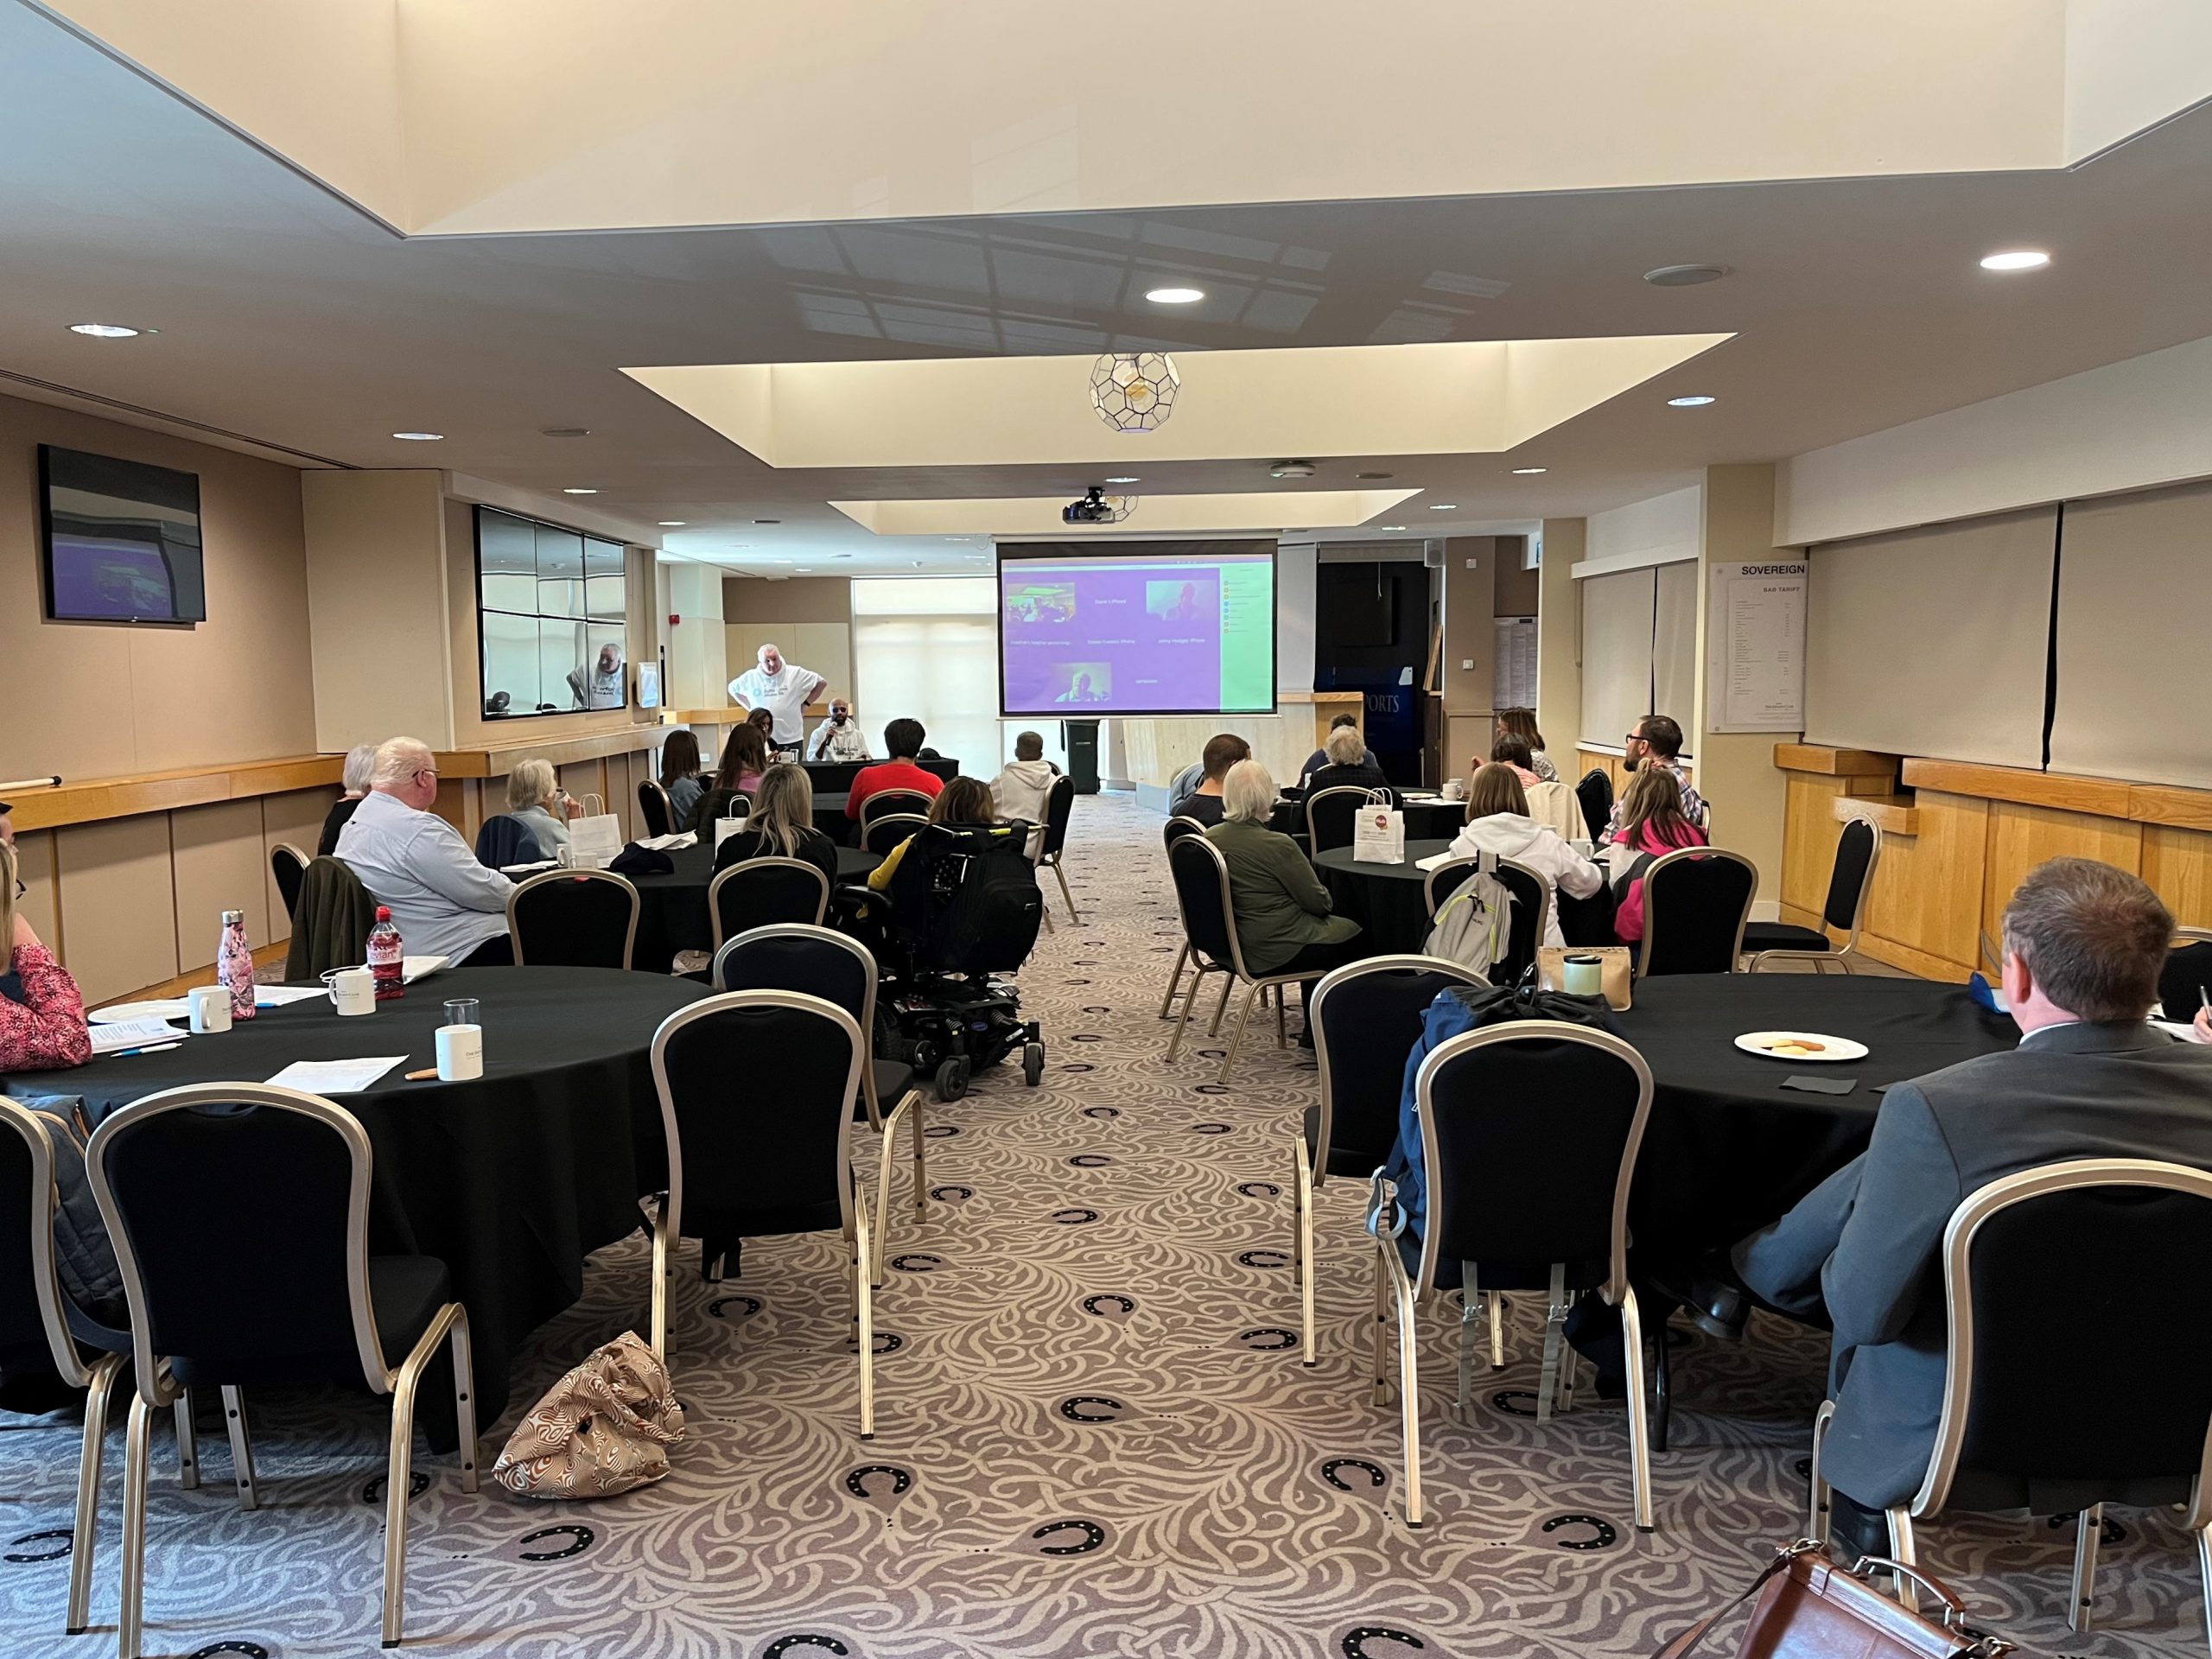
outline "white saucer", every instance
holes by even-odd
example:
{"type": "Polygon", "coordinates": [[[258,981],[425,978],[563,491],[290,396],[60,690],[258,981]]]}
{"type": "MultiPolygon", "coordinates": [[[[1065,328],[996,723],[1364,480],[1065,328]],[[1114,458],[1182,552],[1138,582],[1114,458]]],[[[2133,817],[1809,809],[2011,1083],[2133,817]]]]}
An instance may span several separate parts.
{"type": "Polygon", "coordinates": [[[1792,1062],[1826,1063],[1847,1062],[1864,1058],[1869,1052],[1866,1045],[1847,1038],[1801,1032],[1766,1031],[1741,1034],[1733,1039],[1736,1048],[1765,1058],[1792,1062]],[[1820,1045],[1818,1050],[1777,1049],[1772,1046],[1794,1040],[1820,1045]]]}
{"type": "Polygon", "coordinates": [[[190,1011],[189,1001],[184,998],[131,1001],[101,1008],[86,1014],[91,1024],[108,1024],[124,1023],[143,1019],[169,1020],[188,1018],[190,1011]]]}

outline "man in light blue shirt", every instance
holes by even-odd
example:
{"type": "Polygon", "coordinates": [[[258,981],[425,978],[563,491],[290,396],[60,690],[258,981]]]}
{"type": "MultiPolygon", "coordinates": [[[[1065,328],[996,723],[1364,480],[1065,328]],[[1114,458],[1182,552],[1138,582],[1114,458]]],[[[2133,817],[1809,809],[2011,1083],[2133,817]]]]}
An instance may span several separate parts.
{"type": "Polygon", "coordinates": [[[418,740],[403,737],[388,740],[378,750],[369,791],[340,835],[335,855],[350,867],[379,906],[389,907],[408,955],[444,955],[452,965],[505,965],[513,961],[505,907],[515,884],[480,863],[456,830],[428,809],[436,798],[438,775],[433,752],[418,740]]]}

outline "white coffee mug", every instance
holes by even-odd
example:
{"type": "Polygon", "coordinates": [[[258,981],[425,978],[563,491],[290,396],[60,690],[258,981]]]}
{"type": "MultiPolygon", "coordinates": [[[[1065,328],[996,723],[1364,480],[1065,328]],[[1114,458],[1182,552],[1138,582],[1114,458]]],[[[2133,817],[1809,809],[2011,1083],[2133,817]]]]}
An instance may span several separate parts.
{"type": "Polygon", "coordinates": [[[464,1081],[480,1077],[483,1072],[481,1027],[472,1025],[458,1025],[441,1027],[435,1033],[437,1076],[443,1081],[464,1081]]]}
{"type": "Polygon", "coordinates": [[[188,994],[190,1031],[199,1034],[211,1034],[228,1032],[232,1028],[233,1013],[230,990],[226,987],[217,985],[194,988],[188,994]]]}
{"type": "Polygon", "coordinates": [[[1465,799],[1466,792],[1466,784],[1464,779],[1454,778],[1446,781],[1441,789],[1441,798],[1446,800],[1456,802],[1465,799]]]}
{"type": "Polygon", "coordinates": [[[375,981],[370,969],[365,967],[353,967],[334,970],[323,976],[337,1013],[342,1016],[372,1014],[376,1007],[375,981]]]}
{"type": "Polygon", "coordinates": [[[1597,996],[1603,993],[1603,968],[1601,959],[1592,955],[1568,955],[1563,958],[1561,972],[1561,988],[1566,994],[1579,996],[1597,996]]]}
{"type": "Polygon", "coordinates": [[[1568,844],[1573,850],[1584,858],[1591,858],[1594,852],[1594,843],[1587,838],[1579,837],[1570,841],[1568,844]]]}

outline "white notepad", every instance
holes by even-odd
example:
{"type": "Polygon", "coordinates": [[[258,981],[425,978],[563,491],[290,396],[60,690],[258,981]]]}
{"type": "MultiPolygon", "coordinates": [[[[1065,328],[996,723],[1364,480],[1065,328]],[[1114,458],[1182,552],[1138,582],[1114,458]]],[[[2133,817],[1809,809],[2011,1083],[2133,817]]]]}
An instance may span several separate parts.
{"type": "Polygon", "coordinates": [[[408,1057],[404,1055],[343,1060],[294,1062],[265,1081],[270,1085],[287,1087],[323,1095],[358,1092],[366,1090],[408,1057]]]}
{"type": "Polygon", "coordinates": [[[190,1034],[157,1018],[142,1018],[127,1020],[92,1025],[89,1028],[92,1054],[96,1057],[112,1054],[152,1044],[167,1044],[190,1034]]]}

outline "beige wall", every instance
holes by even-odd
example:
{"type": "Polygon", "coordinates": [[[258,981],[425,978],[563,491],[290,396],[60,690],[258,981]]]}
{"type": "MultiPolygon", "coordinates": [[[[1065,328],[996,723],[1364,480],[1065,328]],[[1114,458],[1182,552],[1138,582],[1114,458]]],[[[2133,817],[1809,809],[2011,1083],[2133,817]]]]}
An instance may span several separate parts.
{"type": "Polygon", "coordinates": [[[0,397],[0,656],[11,690],[8,714],[0,722],[0,779],[57,772],[70,778],[92,778],[312,753],[315,743],[299,472],[291,467],[37,404],[0,397]],[[41,442],[190,472],[200,477],[208,620],[194,626],[45,621],[35,451],[41,442]]]}
{"type": "MultiPolygon", "coordinates": [[[[818,577],[772,581],[758,578],[728,578],[723,582],[722,595],[727,680],[754,664],[760,645],[775,642],[788,660],[823,674],[829,683],[816,707],[825,709],[831,696],[852,696],[850,583],[846,578],[818,577]]],[[[726,684],[708,706],[728,701],[726,684]]],[[[855,712],[864,722],[868,715],[855,701],[855,712]]],[[[817,721],[808,721],[810,734],[817,721]]]]}
{"type": "Polygon", "coordinates": [[[316,747],[333,753],[406,733],[440,748],[450,746],[454,733],[445,572],[447,526],[441,472],[419,470],[310,473],[302,479],[312,613],[316,747]]]}
{"type": "Polygon", "coordinates": [[[1586,519],[1577,518],[1544,520],[1541,564],[1535,574],[1540,586],[1539,616],[1538,727],[1548,741],[1548,752],[1563,774],[1569,770],[1561,757],[1573,753],[1581,717],[1579,595],[1571,568],[1583,557],[1586,539],[1586,519]]]}
{"type": "Polygon", "coordinates": [[[1696,787],[1711,804],[1714,844],[1750,857],[1760,869],[1759,901],[1770,906],[1780,899],[1788,791],[1786,777],[1774,764],[1776,734],[1718,734],[1707,728],[1722,689],[1707,684],[1707,577],[1715,563],[1759,560],[1770,555],[1776,468],[1764,463],[1708,467],[1703,497],[1703,532],[1698,583],[1694,730],[1689,734],[1696,787]]]}

